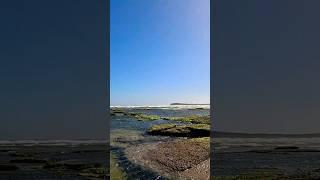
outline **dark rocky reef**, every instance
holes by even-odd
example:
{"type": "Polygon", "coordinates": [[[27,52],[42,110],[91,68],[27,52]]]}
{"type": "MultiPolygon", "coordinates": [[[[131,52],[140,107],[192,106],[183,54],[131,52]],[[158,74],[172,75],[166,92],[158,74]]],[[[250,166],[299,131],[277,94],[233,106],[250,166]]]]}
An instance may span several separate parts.
{"type": "Polygon", "coordinates": [[[206,116],[192,115],[194,116],[178,117],[163,117],[164,120],[168,120],[175,121],[191,123],[196,124],[210,124],[210,116],[206,116]]]}
{"type": "Polygon", "coordinates": [[[185,125],[165,124],[161,124],[159,125],[155,125],[149,128],[147,131],[148,134],[153,135],[169,136],[178,137],[209,137],[210,135],[210,125],[204,124],[195,124],[185,125]]]}
{"type": "Polygon", "coordinates": [[[111,109],[111,113],[110,111],[111,116],[126,116],[134,118],[140,121],[150,121],[157,120],[161,119],[161,117],[156,115],[149,115],[138,112],[128,112],[127,110],[121,109],[115,108],[117,109],[111,109]]]}
{"type": "Polygon", "coordinates": [[[126,110],[119,108],[113,108],[115,109],[110,109],[110,115],[112,116],[116,116],[127,115],[127,114],[126,110]]]}
{"type": "Polygon", "coordinates": [[[156,115],[148,115],[143,114],[139,114],[131,116],[139,120],[140,121],[152,121],[161,119],[161,117],[156,115]]]}

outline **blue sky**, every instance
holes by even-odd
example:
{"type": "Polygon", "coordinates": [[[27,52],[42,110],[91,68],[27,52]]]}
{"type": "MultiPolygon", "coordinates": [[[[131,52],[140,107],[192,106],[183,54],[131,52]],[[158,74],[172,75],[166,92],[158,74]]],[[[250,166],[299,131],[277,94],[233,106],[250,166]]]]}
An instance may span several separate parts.
{"type": "Polygon", "coordinates": [[[210,13],[209,0],[111,0],[110,48],[111,78],[111,105],[158,105],[169,104],[173,102],[202,103],[209,103],[210,99],[210,13]]]}

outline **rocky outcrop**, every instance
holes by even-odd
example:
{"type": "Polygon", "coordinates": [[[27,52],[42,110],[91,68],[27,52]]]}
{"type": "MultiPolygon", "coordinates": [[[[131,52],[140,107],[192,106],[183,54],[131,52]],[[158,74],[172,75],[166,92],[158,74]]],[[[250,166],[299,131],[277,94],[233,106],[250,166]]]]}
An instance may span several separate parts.
{"type": "Polygon", "coordinates": [[[161,124],[159,125],[155,125],[151,127],[147,130],[147,133],[151,135],[171,136],[178,137],[209,137],[210,135],[210,125],[204,124],[194,124],[186,125],[166,124],[161,124]]]}
{"type": "Polygon", "coordinates": [[[194,116],[178,117],[163,117],[164,120],[168,120],[175,121],[191,123],[196,124],[210,124],[210,116],[206,116],[192,115],[194,116]]]}

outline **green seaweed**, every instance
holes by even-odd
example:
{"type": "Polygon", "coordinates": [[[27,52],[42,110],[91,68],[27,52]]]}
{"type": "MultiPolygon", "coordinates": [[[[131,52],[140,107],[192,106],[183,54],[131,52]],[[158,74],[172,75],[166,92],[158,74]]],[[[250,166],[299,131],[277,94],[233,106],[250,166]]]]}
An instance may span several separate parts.
{"type": "Polygon", "coordinates": [[[192,115],[193,116],[179,117],[163,117],[164,120],[177,121],[182,122],[186,122],[196,124],[210,124],[210,116],[206,116],[192,115]]]}
{"type": "Polygon", "coordinates": [[[140,114],[136,114],[132,116],[140,121],[152,121],[161,119],[161,117],[156,115],[152,115],[140,114]]]}

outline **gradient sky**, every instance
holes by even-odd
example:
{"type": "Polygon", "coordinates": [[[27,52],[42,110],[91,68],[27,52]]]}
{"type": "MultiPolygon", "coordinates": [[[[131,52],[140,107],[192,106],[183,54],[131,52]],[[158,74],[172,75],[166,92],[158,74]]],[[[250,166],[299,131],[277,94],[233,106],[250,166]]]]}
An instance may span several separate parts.
{"type": "Polygon", "coordinates": [[[110,46],[111,60],[111,105],[163,105],[175,102],[200,103],[209,103],[210,99],[210,8],[209,0],[139,0],[135,1],[131,0],[111,0],[111,14],[110,33],[111,42],[110,46]]]}
{"type": "Polygon", "coordinates": [[[107,134],[106,110],[108,105],[106,98],[108,92],[106,87],[107,57],[107,8],[106,1],[66,0],[45,1],[41,0],[19,0],[17,1],[1,1],[0,6],[0,85],[0,140],[5,139],[76,139],[83,138],[87,139],[94,138],[105,139],[107,134]]]}
{"type": "Polygon", "coordinates": [[[320,1],[280,0],[257,1],[247,0],[218,0],[213,4],[214,24],[212,35],[213,41],[213,52],[214,109],[215,115],[214,122],[215,130],[225,131],[270,133],[305,133],[320,132],[320,80],[320,26],[319,22],[320,12],[320,1]]]}

